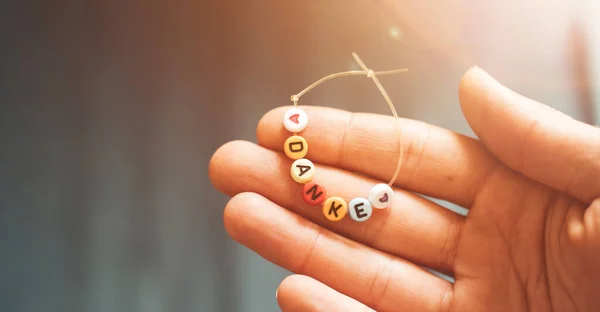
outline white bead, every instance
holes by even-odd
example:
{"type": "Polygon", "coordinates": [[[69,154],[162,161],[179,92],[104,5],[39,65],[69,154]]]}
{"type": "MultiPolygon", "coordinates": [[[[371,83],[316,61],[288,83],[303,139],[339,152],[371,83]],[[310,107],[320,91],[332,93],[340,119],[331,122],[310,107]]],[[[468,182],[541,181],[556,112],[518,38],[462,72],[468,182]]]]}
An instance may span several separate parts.
{"type": "Polygon", "coordinates": [[[391,205],[393,193],[393,190],[386,184],[381,183],[374,186],[371,190],[369,194],[369,200],[371,204],[374,208],[383,209],[391,205]]]}
{"type": "Polygon", "coordinates": [[[311,181],[315,173],[315,169],[314,165],[310,160],[302,158],[295,161],[292,165],[290,169],[291,176],[296,182],[301,183],[307,183],[311,181]]]}
{"type": "Polygon", "coordinates": [[[355,198],[348,203],[348,212],[350,216],[354,221],[361,222],[368,220],[372,214],[372,206],[368,200],[364,198],[355,198]]]}
{"type": "Polygon", "coordinates": [[[291,132],[299,132],[305,129],[307,125],[308,121],[308,117],[306,113],[302,109],[298,108],[290,108],[284,115],[284,125],[287,130],[291,132]]]}

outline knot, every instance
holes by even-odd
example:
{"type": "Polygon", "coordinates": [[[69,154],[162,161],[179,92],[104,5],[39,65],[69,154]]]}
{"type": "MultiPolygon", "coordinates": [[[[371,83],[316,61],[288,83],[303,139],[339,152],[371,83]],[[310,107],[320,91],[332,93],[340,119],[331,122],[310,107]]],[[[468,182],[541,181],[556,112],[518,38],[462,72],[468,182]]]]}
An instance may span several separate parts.
{"type": "Polygon", "coordinates": [[[292,95],[291,98],[292,101],[296,103],[296,101],[297,103],[299,99],[298,95],[292,95]]]}
{"type": "Polygon", "coordinates": [[[374,71],[370,69],[368,69],[367,72],[367,76],[368,78],[372,78],[374,75],[374,71]]]}

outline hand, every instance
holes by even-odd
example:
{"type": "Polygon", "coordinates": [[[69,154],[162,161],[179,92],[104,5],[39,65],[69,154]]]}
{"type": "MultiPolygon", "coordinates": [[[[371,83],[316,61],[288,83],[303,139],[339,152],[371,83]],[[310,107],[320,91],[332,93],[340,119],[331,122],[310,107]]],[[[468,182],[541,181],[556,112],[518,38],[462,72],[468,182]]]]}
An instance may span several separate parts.
{"type": "MultiPolygon", "coordinates": [[[[282,152],[283,142],[291,134],[282,127],[283,108],[271,111],[260,121],[257,132],[259,145],[241,141],[229,142],[216,152],[210,163],[210,177],[219,190],[233,197],[224,211],[225,227],[232,237],[270,261],[298,274],[285,278],[278,290],[278,301],[283,311],[502,311],[599,311],[600,301],[600,129],[576,121],[550,108],[523,97],[505,88],[479,69],[472,69],[462,79],[459,94],[464,115],[480,141],[413,120],[399,120],[405,157],[396,186],[392,208],[375,211],[368,221],[359,224],[348,217],[339,222],[330,222],[323,217],[320,208],[304,204],[300,192],[302,186],[293,181],[289,173],[291,162],[282,152]],[[445,200],[470,209],[465,218],[415,193],[445,200]],[[421,265],[455,277],[454,284],[425,271],[421,265]]],[[[347,200],[366,196],[373,185],[390,178],[395,168],[399,149],[392,118],[369,114],[353,114],[339,110],[305,106],[310,122],[303,135],[310,145],[307,158],[318,164],[315,179],[324,185],[330,195],[337,195],[347,200]]]]}

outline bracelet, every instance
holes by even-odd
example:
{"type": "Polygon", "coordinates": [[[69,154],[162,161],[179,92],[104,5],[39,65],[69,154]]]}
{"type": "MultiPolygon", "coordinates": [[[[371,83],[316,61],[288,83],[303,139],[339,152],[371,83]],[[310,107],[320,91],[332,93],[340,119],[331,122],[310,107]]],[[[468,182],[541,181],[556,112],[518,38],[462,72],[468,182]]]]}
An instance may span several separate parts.
{"type": "Polygon", "coordinates": [[[284,142],[284,153],[294,161],[290,169],[290,173],[294,181],[304,185],[302,192],[303,199],[307,204],[315,206],[322,205],[322,213],[329,221],[339,221],[349,214],[354,221],[361,222],[368,220],[373,212],[373,208],[384,209],[391,205],[393,196],[392,186],[396,180],[402,164],[403,152],[401,143],[396,170],[388,184],[382,183],[377,184],[371,189],[367,198],[357,197],[347,203],[344,199],[338,196],[327,197],[326,188],[320,183],[313,181],[316,166],[309,160],[304,158],[308,151],[308,143],[299,133],[305,129],[308,123],[308,116],[305,111],[298,107],[298,102],[301,96],[325,81],[344,76],[364,75],[372,79],[385,99],[392,112],[399,140],[402,138],[398,126],[398,116],[393,104],[377,77],[377,75],[393,74],[407,71],[409,69],[403,69],[375,72],[367,67],[354,52],[353,57],[362,70],[346,71],[329,75],[320,79],[297,94],[291,96],[294,106],[284,113],[283,123],[285,128],[294,134],[284,142]]]}

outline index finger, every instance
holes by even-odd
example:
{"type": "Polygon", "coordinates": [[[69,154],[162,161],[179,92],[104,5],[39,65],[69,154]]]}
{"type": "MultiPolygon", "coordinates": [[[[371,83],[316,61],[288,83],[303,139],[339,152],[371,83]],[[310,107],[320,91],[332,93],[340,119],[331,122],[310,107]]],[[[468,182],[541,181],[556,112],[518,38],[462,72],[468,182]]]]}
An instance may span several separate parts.
{"type": "MultiPolygon", "coordinates": [[[[496,160],[474,139],[437,127],[413,120],[405,119],[396,120],[390,116],[360,113],[352,113],[337,109],[309,106],[299,106],[308,113],[309,121],[308,125],[299,135],[305,138],[309,146],[306,158],[321,163],[364,174],[385,182],[391,178],[396,168],[402,143],[404,152],[402,167],[394,185],[425,195],[449,201],[467,208],[471,206],[481,183],[485,180],[487,173],[494,167],[496,160]],[[398,136],[397,129],[401,128],[401,141],[398,136]]],[[[292,134],[283,127],[283,116],[288,107],[281,107],[268,112],[261,120],[257,129],[258,143],[267,148],[282,152],[285,140],[292,134]]]]}

